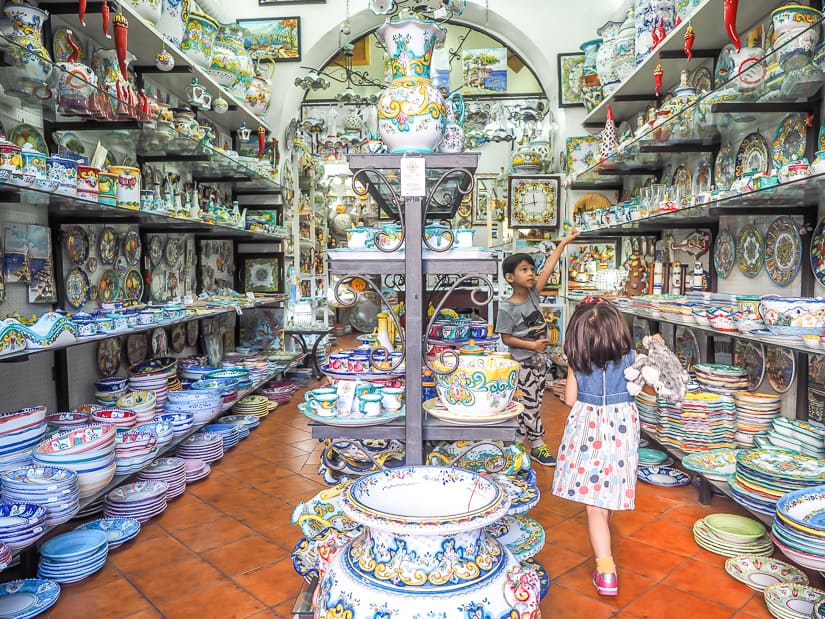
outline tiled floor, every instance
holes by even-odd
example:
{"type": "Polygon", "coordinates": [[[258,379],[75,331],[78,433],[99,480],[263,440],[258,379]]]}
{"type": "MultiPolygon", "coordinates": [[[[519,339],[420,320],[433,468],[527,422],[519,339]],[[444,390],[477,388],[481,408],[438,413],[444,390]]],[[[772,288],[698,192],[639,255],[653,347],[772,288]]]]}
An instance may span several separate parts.
{"type": "MultiPolygon", "coordinates": [[[[290,617],[294,599],[302,582],[293,570],[289,555],[301,532],[289,522],[295,502],[309,498],[324,487],[317,474],[320,444],[312,438],[296,407],[300,394],[289,405],[281,407],[215,466],[209,479],[193,485],[158,518],[144,526],[137,540],[112,553],[104,570],[81,583],[64,586],[61,598],[48,615],[53,618],[193,618],[290,617]]],[[[547,545],[536,557],[549,571],[553,584],[541,607],[545,619],[600,619],[608,617],[666,619],[770,618],[760,595],[727,576],[722,567],[725,558],[701,550],[693,541],[690,528],[696,519],[712,511],[740,512],[729,500],[715,498],[711,509],[698,504],[694,488],[662,489],[639,483],[636,511],[617,513],[613,519],[614,554],[620,570],[620,595],[616,598],[598,598],[590,581],[593,567],[582,506],[556,498],[545,491],[538,506],[529,513],[546,528],[547,545]]],[[[551,444],[560,435],[567,409],[548,392],[545,399],[544,418],[551,444]]],[[[553,470],[538,467],[540,489],[548,489],[553,470]]],[[[816,574],[812,582],[822,585],[816,574]]]]}

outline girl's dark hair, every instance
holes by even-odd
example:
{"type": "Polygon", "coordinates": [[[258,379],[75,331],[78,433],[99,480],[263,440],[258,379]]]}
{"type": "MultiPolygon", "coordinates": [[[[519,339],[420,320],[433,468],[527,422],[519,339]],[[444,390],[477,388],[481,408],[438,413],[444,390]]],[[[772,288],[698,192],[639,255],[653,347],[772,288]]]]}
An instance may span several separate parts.
{"type": "Polygon", "coordinates": [[[627,323],[619,311],[612,305],[602,299],[598,298],[577,305],[571,317],[565,338],[564,349],[570,367],[581,373],[590,374],[594,366],[603,370],[609,362],[619,360],[632,349],[632,339],[627,323]]]}

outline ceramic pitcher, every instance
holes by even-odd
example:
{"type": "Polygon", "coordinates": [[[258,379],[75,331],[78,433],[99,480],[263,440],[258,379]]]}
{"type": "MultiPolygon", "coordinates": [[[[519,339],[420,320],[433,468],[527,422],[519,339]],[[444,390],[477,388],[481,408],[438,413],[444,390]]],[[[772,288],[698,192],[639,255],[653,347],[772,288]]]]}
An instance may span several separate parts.
{"type": "Polygon", "coordinates": [[[271,82],[275,69],[275,60],[268,56],[260,56],[255,64],[255,75],[252,76],[250,84],[246,90],[246,99],[253,111],[257,114],[262,115],[267,112],[271,104],[271,99],[272,93],[271,82]]]}
{"type": "Polygon", "coordinates": [[[49,54],[43,44],[42,31],[45,22],[48,18],[48,12],[26,4],[6,4],[4,12],[11,22],[12,32],[10,37],[12,42],[16,44],[9,47],[9,54],[13,60],[14,64],[10,71],[12,79],[3,86],[8,94],[23,98],[34,96],[43,99],[49,98],[51,94],[48,84],[53,67],[49,54]]]}
{"type": "Polygon", "coordinates": [[[185,27],[189,17],[189,0],[162,0],[162,4],[161,15],[156,23],[156,27],[164,36],[169,41],[176,46],[180,47],[183,37],[185,27]]]}
{"type": "Polygon", "coordinates": [[[465,103],[463,97],[460,92],[455,92],[446,99],[446,110],[447,120],[443,139],[438,148],[439,152],[456,153],[463,152],[465,145],[465,136],[463,128],[465,116],[465,103]]]}
{"type": "Polygon", "coordinates": [[[209,16],[192,10],[189,16],[180,46],[182,51],[187,54],[192,62],[204,68],[210,68],[215,37],[218,30],[218,24],[209,16]]]}

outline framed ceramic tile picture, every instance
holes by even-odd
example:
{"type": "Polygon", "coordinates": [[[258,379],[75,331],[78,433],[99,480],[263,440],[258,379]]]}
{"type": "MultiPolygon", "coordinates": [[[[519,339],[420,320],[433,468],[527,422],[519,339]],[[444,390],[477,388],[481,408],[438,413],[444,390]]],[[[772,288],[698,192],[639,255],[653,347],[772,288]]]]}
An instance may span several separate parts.
{"type": "Polygon", "coordinates": [[[283,254],[243,254],[240,256],[242,263],[244,288],[244,292],[276,293],[281,292],[283,279],[283,254]]]}
{"type": "Polygon", "coordinates": [[[267,18],[253,19],[237,19],[238,24],[246,30],[244,45],[254,59],[265,57],[273,58],[278,62],[301,61],[300,38],[300,17],[290,17],[267,18]]]}
{"type": "Polygon", "coordinates": [[[567,107],[584,106],[584,102],[579,84],[585,55],[584,53],[562,53],[557,55],[558,65],[559,87],[558,95],[559,101],[559,107],[567,107]]]}
{"type": "Polygon", "coordinates": [[[559,199],[561,177],[549,175],[514,175],[509,177],[509,224],[511,228],[536,228],[555,229],[559,227],[559,199]]]}

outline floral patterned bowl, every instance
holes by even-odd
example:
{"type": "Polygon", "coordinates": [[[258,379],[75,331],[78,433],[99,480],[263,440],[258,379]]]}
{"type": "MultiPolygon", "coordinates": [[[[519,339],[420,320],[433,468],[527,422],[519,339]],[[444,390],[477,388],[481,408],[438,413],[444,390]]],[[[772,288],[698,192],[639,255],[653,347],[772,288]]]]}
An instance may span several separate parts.
{"type": "Polygon", "coordinates": [[[810,335],[821,335],[825,329],[825,298],[764,296],[760,304],[760,313],[768,329],[774,334],[795,336],[810,335]]]}
{"type": "MultiPolygon", "coordinates": [[[[515,361],[484,355],[460,355],[458,366],[453,373],[435,374],[436,389],[440,401],[453,414],[471,417],[483,417],[497,413],[505,409],[511,400],[516,388],[519,364],[515,361]]],[[[436,361],[434,365],[437,370],[448,372],[452,367],[450,361],[436,361]]]]}

